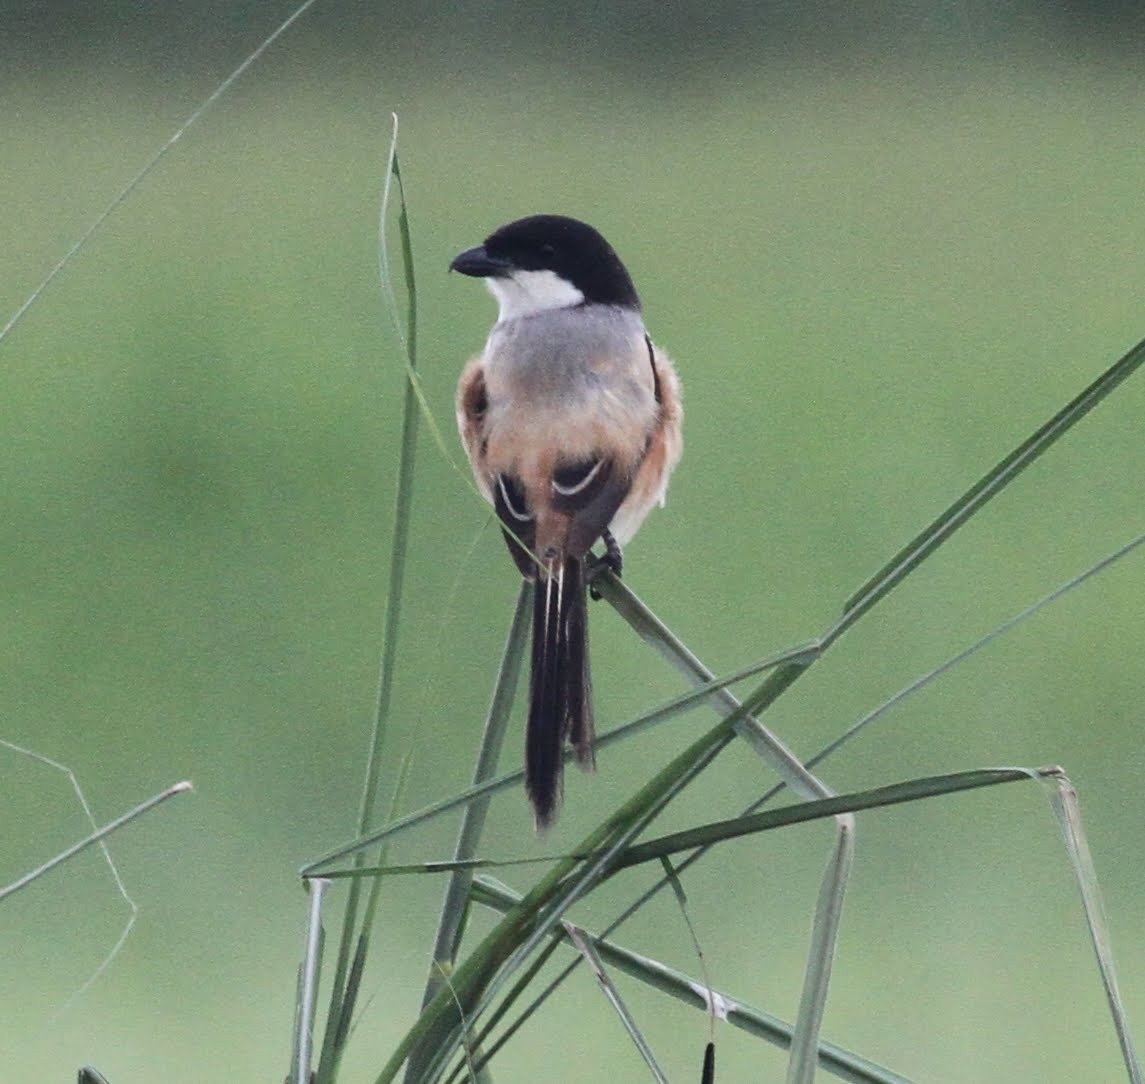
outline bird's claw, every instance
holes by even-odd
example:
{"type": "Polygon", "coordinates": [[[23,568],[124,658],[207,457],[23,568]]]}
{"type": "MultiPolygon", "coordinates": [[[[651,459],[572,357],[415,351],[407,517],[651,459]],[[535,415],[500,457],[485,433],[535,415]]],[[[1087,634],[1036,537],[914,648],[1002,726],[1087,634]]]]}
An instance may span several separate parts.
{"type": "MultiPolygon", "coordinates": [[[[598,573],[600,569],[607,569],[619,578],[622,574],[623,556],[621,548],[610,531],[606,529],[601,536],[605,549],[603,555],[598,557],[594,555],[594,574],[598,573]]],[[[592,600],[598,600],[602,597],[597,588],[590,583],[589,593],[592,600]]]]}

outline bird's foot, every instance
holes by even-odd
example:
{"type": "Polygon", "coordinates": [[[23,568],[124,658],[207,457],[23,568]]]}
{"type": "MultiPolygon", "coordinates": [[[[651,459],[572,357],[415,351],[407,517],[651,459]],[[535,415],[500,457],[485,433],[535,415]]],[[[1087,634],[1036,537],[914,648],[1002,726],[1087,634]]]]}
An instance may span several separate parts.
{"type": "MultiPolygon", "coordinates": [[[[598,557],[594,556],[593,577],[603,568],[609,570],[619,578],[622,574],[623,558],[621,547],[610,531],[606,529],[601,536],[605,549],[604,554],[598,557]]],[[[590,597],[594,600],[598,600],[602,597],[599,591],[590,583],[590,597]]]]}

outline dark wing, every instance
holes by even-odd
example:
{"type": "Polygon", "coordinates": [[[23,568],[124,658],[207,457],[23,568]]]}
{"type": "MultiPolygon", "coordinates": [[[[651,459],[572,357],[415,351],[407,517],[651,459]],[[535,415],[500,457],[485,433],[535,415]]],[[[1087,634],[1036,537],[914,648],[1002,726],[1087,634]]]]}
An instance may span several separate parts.
{"type": "Polygon", "coordinates": [[[612,459],[595,458],[588,460],[560,464],[554,469],[550,485],[550,498],[553,511],[568,517],[568,529],[564,544],[564,553],[581,559],[601,536],[629,492],[631,478],[627,472],[619,469],[612,459]]]}
{"type": "Polygon", "coordinates": [[[503,473],[496,475],[494,485],[494,504],[508,549],[522,576],[532,580],[537,575],[537,566],[532,556],[536,542],[536,516],[529,507],[525,490],[519,479],[512,475],[503,473]]]}

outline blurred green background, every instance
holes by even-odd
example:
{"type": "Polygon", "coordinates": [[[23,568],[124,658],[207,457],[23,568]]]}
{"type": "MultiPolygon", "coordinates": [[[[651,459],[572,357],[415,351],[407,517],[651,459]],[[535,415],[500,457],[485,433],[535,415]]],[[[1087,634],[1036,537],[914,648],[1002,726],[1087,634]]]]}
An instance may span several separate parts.
{"type": "MultiPolygon", "coordinates": [[[[546,209],[586,217],[610,238],[634,273],[654,336],[673,353],[686,386],[687,450],[670,498],[628,550],[627,581],[718,672],[821,632],[868,573],[1145,332],[1145,99],[1134,16],[1116,5],[844,5],[482,6],[353,5],[329,0],[287,36],[201,121],[0,345],[4,448],[0,461],[0,678],[5,694],[0,737],[68,764],[103,821],[181,777],[197,790],[113,839],[113,851],[142,917],[108,973],[61,1013],[117,937],[126,909],[92,853],[0,907],[0,1073],[5,1081],[66,1081],[90,1061],[114,1084],[283,1079],[304,907],[297,867],[351,836],[375,687],[402,372],[376,279],[375,224],[391,110],[399,111],[422,304],[422,369],[431,404],[452,442],[452,384],[494,313],[485,291],[444,272],[451,256],[509,218],[546,209]]],[[[1019,786],[864,815],[824,1035],[919,1080],[1026,1082],[1123,1080],[1070,871],[1044,796],[1019,786]]],[[[1134,556],[900,707],[821,770],[841,791],[975,765],[1062,763],[1081,790],[1131,1018],[1145,1028],[1145,789],[1142,559],[1134,556]]],[[[289,3],[9,6],[3,16],[0,313],[10,315],[133,172],[290,9],[289,3]]],[[[806,756],[868,709],[1145,527],[1145,378],[1139,374],[846,637],[768,720],[806,756]]],[[[387,781],[416,733],[409,807],[446,795],[466,782],[517,580],[484,509],[431,441],[424,439],[387,781]]],[[[815,825],[730,844],[687,879],[692,914],[715,987],[790,1019],[830,829],[815,825]]],[[[429,877],[398,880],[385,894],[365,1009],[344,1079],[369,1081],[417,1009],[442,883],[429,877]]],[[[580,974],[504,1054],[497,1080],[642,1080],[643,1069],[589,976],[580,974]]],[[[538,842],[519,792],[495,802],[484,854],[529,856],[569,846],[710,720],[699,712],[602,756],[596,778],[571,773],[559,828],[538,842]]],[[[0,749],[0,881],[11,880],[86,831],[62,775],[0,749]]],[[[680,682],[601,605],[592,614],[599,725],[614,725],[680,690],[680,682]]],[[[620,981],[671,1079],[697,1078],[705,1018],[620,981]]],[[[736,746],[667,816],[665,828],[736,812],[771,779],[736,746]]],[[[694,973],[698,968],[676,906],[665,896],[625,930],[623,941],[694,973]]],[[[781,1080],[782,1056],[726,1027],[718,1030],[722,1080],[781,1080]]],[[[621,877],[577,916],[598,927],[652,875],[621,877]]],[[[455,826],[444,823],[396,847],[397,860],[446,856],[455,826]]]]}

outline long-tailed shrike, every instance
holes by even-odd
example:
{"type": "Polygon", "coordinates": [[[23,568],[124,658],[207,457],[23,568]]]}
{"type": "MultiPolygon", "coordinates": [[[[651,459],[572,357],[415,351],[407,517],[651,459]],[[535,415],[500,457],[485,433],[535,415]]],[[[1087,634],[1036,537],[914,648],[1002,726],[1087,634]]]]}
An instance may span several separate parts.
{"type": "Polygon", "coordinates": [[[485,280],[500,309],[483,351],[464,367],[457,390],[457,423],[479,490],[496,508],[510,552],[522,575],[536,582],[525,765],[527,790],[539,829],[552,823],[560,797],[564,744],[570,742],[582,767],[592,768],[594,731],[587,638],[586,555],[599,539],[619,571],[619,545],[631,538],[653,505],[663,504],[668,481],[682,451],[680,386],[672,364],[645,331],[640,301],[626,268],[602,235],[585,223],[563,216],[537,215],[510,222],[452,260],[451,269],[485,280]]]}

